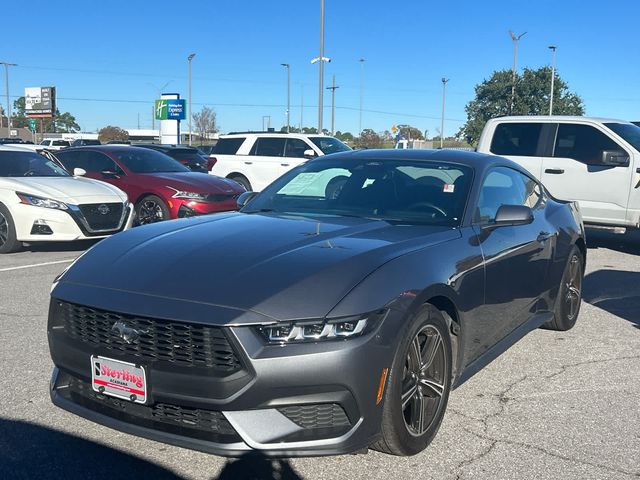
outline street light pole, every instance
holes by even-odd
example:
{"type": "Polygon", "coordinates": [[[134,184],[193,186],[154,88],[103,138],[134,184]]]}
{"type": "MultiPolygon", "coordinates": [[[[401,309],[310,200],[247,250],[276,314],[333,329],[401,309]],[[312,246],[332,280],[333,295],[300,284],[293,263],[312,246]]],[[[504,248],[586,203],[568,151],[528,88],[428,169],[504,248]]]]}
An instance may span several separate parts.
{"type": "Polygon", "coordinates": [[[331,90],[332,92],[332,96],[331,100],[332,104],[331,123],[331,132],[332,136],[335,135],[335,101],[335,90],[340,87],[335,85],[335,75],[333,75],[332,78],[332,86],[328,87],[327,86],[327,90],[331,90]]]}
{"type": "Polygon", "coordinates": [[[287,114],[287,133],[290,133],[290,64],[286,63],[282,63],[281,65],[287,69],[287,108],[286,112],[287,114]]]}
{"type": "Polygon", "coordinates": [[[192,52],[188,57],[188,94],[189,98],[188,101],[189,103],[188,107],[189,125],[189,146],[193,145],[192,144],[192,110],[191,112],[192,104],[192,61],[196,54],[192,52]]]}
{"type": "Polygon", "coordinates": [[[522,34],[518,35],[514,34],[514,32],[510,30],[509,33],[513,42],[514,46],[513,66],[512,75],[512,83],[511,100],[509,109],[509,113],[512,114],[515,98],[516,73],[517,52],[518,42],[527,32],[523,32],[522,34]]]}
{"type": "Polygon", "coordinates": [[[443,148],[444,140],[444,126],[445,104],[445,99],[446,83],[450,80],[443,77],[441,81],[442,81],[442,113],[441,118],[440,141],[440,146],[441,150],[443,148]]]}
{"type": "Polygon", "coordinates": [[[366,59],[362,57],[359,59],[360,65],[360,94],[359,117],[359,128],[358,137],[362,131],[362,118],[363,108],[364,74],[364,63],[366,59]]]}
{"type": "Polygon", "coordinates": [[[324,88],[323,86],[324,64],[324,0],[320,0],[320,37],[319,62],[319,79],[318,102],[318,134],[322,134],[323,120],[323,92],[324,88]]]}
{"type": "Polygon", "coordinates": [[[7,119],[7,137],[11,137],[11,130],[10,132],[11,124],[11,110],[9,88],[9,66],[17,66],[17,64],[5,62],[0,62],[0,64],[4,65],[5,69],[6,96],[7,108],[7,113],[6,111],[7,119]]]}
{"type": "Polygon", "coordinates": [[[549,112],[549,116],[553,115],[553,110],[554,88],[555,73],[556,65],[556,51],[557,47],[555,45],[551,45],[548,47],[552,52],[552,61],[551,84],[550,97],[549,112]]]}

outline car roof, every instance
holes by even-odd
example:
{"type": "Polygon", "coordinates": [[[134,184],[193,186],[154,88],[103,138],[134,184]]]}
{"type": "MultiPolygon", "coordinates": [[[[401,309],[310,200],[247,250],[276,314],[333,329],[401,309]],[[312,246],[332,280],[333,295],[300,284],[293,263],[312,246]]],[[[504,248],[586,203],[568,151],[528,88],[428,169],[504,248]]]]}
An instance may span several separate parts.
{"type": "Polygon", "coordinates": [[[319,162],[331,159],[363,159],[384,161],[389,160],[407,160],[455,164],[468,166],[480,173],[497,166],[505,166],[519,171],[526,175],[531,176],[523,167],[508,159],[499,156],[461,150],[445,149],[365,149],[337,153],[314,158],[311,162],[319,162]]]}
{"type": "Polygon", "coordinates": [[[17,145],[0,145],[0,151],[5,151],[26,152],[36,152],[33,150],[34,149],[21,147],[17,145]]]}
{"type": "Polygon", "coordinates": [[[608,123],[631,123],[625,120],[602,117],[573,116],[555,115],[550,116],[548,115],[526,115],[524,116],[507,116],[492,118],[487,122],[498,123],[503,121],[532,123],[533,122],[585,122],[608,123]]]}
{"type": "Polygon", "coordinates": [[[235,138],[240,137],[244,138],[250,136],[259,137],[278,136],[282,136],[294,138],[324,137],[329,138],[334,138],[324,134],[314,134],[278,132],[261,132],[247,131],[245,132],[231,132],[227,134],[220,135],[218,139],[229,138],[235,138]]]}

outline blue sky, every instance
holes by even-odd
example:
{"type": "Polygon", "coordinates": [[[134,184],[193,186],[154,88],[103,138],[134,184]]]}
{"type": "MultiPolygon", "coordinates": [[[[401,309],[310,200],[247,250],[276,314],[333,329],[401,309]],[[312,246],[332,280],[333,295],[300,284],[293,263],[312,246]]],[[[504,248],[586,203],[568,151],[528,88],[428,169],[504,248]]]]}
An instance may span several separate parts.
{"type": "MultiPolygon", "coordinates": [[[[318,56],[319,0],[241,1],[188,1],[38,1],[10,2],[3,6],[3,41],[0,45],[0,60],[20,64],[10,71],[10,96],[24,95],[24,87],[54,85],[58,88],[58,107],[75,115],[83,130],[93,131],[108,124],[131,128],[151,126],[152,102],[161,86],[169,82],[164,91],[187,95],[187,55],[193,51],[193,110],[205,105],[215,107],[222,131],[260,128],[263,115],[271,115],[272,126],[285,125],[286,73],[280,63],[291,63],[292,102],[291,123],[299,124],[302,97],[304,125],[317,126],[318,68],[309,61],[318,56]]],[[[588,115],[640,120],[640,64],[637,49],[637,20],[640,13],[639,0],[620,0],[609,3],[593,0],[481,1],[465,0],[444,2],[408,1],[401,2],[325,0],[325,55],[333,59],[325,68],[325,87],[336,75],[336,130],[357,132],[360,91],[360,58],[365,57],[363,127],[381,131],[400,123],[409,123],[434,135],[439,127],[442,76],[448,77],[445,134],[454,134],[465,120],[464,105],[473,98],[474,86],[497,69],[511,68],[513,47],[507,31],[528,32],[519,43],[518,67],[538,67],[550,63],[549,43],[557,44],[558,72],[584,100],[588,115]]],[[[330,127],[330,91],[325,91],[324,127],[330,127]]],[[[0,101],[5,105],[4,77],[0,83],[0,101]]]]}

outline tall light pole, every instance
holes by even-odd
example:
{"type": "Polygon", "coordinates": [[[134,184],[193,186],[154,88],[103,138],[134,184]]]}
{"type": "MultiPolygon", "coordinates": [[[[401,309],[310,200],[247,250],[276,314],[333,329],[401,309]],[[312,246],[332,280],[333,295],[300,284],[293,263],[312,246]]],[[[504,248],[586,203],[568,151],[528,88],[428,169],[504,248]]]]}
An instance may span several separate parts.
{"type": "Polygon", "coordinates": [[[444,140],[444,125],[445,105],[445,101],[446,83],[450,80],[443,77],[441,80],[442,82],[442,113],[441,118],[440,141],[440,148],[442,149],[443,148],[444,140]]]}
{"type": "Polygon", "coordinates": [[[359,117],[359,129],[358,136],[360,136],[362,129],[362,115],[363,111],[364,79],[364,62],[367,60],[363,57],[359,58],[360,66],[360,94],[359,117]]]}
{"type": "Polygon", "coordinates": [[[515,98],[516,73],[517,55],[518,41],[528,32],[524,32],[518,36],[512,31],[510,29],[509,33],[513,42],[514,46],[513,66],[512,75],[512,86],[510,106],[509,109],[509,113],[512,114],[515,98]]]}
{"type": "Polygon", "coordinates": [[[319,79],[318,102],[318,134],[322,134],[323,120],[323,89],[324,61],[324,0],[320,0],[320,31],[319,66],[319,79]]]}
{"type": "Polygon", "coordinates": [[[332,136],[335,135],[335,90],[340,87],[335,85],[335,75],[333,75],[332,78],[332,86],[328,87],[327,86],[327,90],[331,90],[332,91],[331,96],[332,94],[331,103],[332,107],[331,108],[332,110],[331,115],[331,132],[332,136]]]}
{"type": "Polygon", "coordinates": [[[189,145],[192,146],[192,110],[191,112],[192,104],[192,61],[196,54],[192,53],[187,57],[188,61],[188,94],[189,100],[188,98],[189,106],[188,104],[189,127],[189,145]]]}
{"type": "Polygon", "coordinates": [[[552,60],[551,83],[550,97],[549,112],[549,116],[553,115],[553,110],[554,88],[555,73],[556,65],[556,51],[557,47],[555,45],[551,45],[548,47],[552,52],[552,60]]]}
{"type": "Polygon", "coordinates": [[[6,111],[7,119],[7,137],[11,137],[11,130],[10,132],[11,124],[11,110],[9,88],[9,66],[17,66],[17,64],[13,63],[4,62],[0,62],[0,64],[4,65],[5,69],[6,96],[7,108],[7,113],[6,111]]]}
{"type": "Polygon", "coordinates": [[[285,67],[287,70],[287,111],[286,109],[287,117],[287,133],[291,132],[290,131],[290,64],[286,63],[282,63],[281,66],[285,67]]]}
{"type": "Polygon", "coordinates": [[[301,98],[300,105],[300,133],[302,133],[303,125],[303,120],[304,100],[304,84],[300,83],[301,92],[300,94],[301,98]]]}

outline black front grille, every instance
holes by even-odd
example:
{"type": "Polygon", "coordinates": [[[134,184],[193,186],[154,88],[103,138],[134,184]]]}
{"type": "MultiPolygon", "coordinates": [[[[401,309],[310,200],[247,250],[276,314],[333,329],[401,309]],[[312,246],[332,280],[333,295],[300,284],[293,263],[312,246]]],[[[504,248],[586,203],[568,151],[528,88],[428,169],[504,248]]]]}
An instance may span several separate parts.
{"type": "Polygon", "coordinates": [[[233,194],[208,194],[206,197],[206,201],[211,202],[223,202],[230,201],[237,198],[240,194],[231,193],[233,194]]]}
{"type": "Polygon", "coordinates": [[[143,405],[107,396],[94,391],[88,382],[66,374],[62,374],[57,383],[62,387],[57,389],[58,393],[67,398],[94,411],[125,420],[139,425],[157,429],[161,425],[165,425],[162,429],[174,433],[227,443],[239,441],[239,437],[231,425],[220,411],[208,410],[180,406],[164,403],[158,403],[154,405],[143,405]],[[64,388],[65,383],[69,388],[64,388]]]}
{"type": "Polygon", "coordinates": [[[241,363],[222,328],[197,324],[185,323],[140,317],[111,312],[65,302],[57,301],[56,323],[63,326],[66,334],[73,340],[96,347],[104,354],[114,353],[143,359],[148,363],[166,362],[185,367],[202,367],[214,370],[223,375],[228,375],[241,369],[241,363]]]}
{"type": "Polygon", "coordinates": [[[338,404],[329,404],[292,405],[278,408],[280,412],[302,428],[309,429],[330,428],[351,426],[351,424],[343,408],[338,404]]]}
{"type": "Polygon", "coordinates": [[[102,203],[100,204],[86,204],[78,206],[88,225],[89,229],[95,231],[116,230],[120,228],[123,215],[124,203],[102,203]]]}

